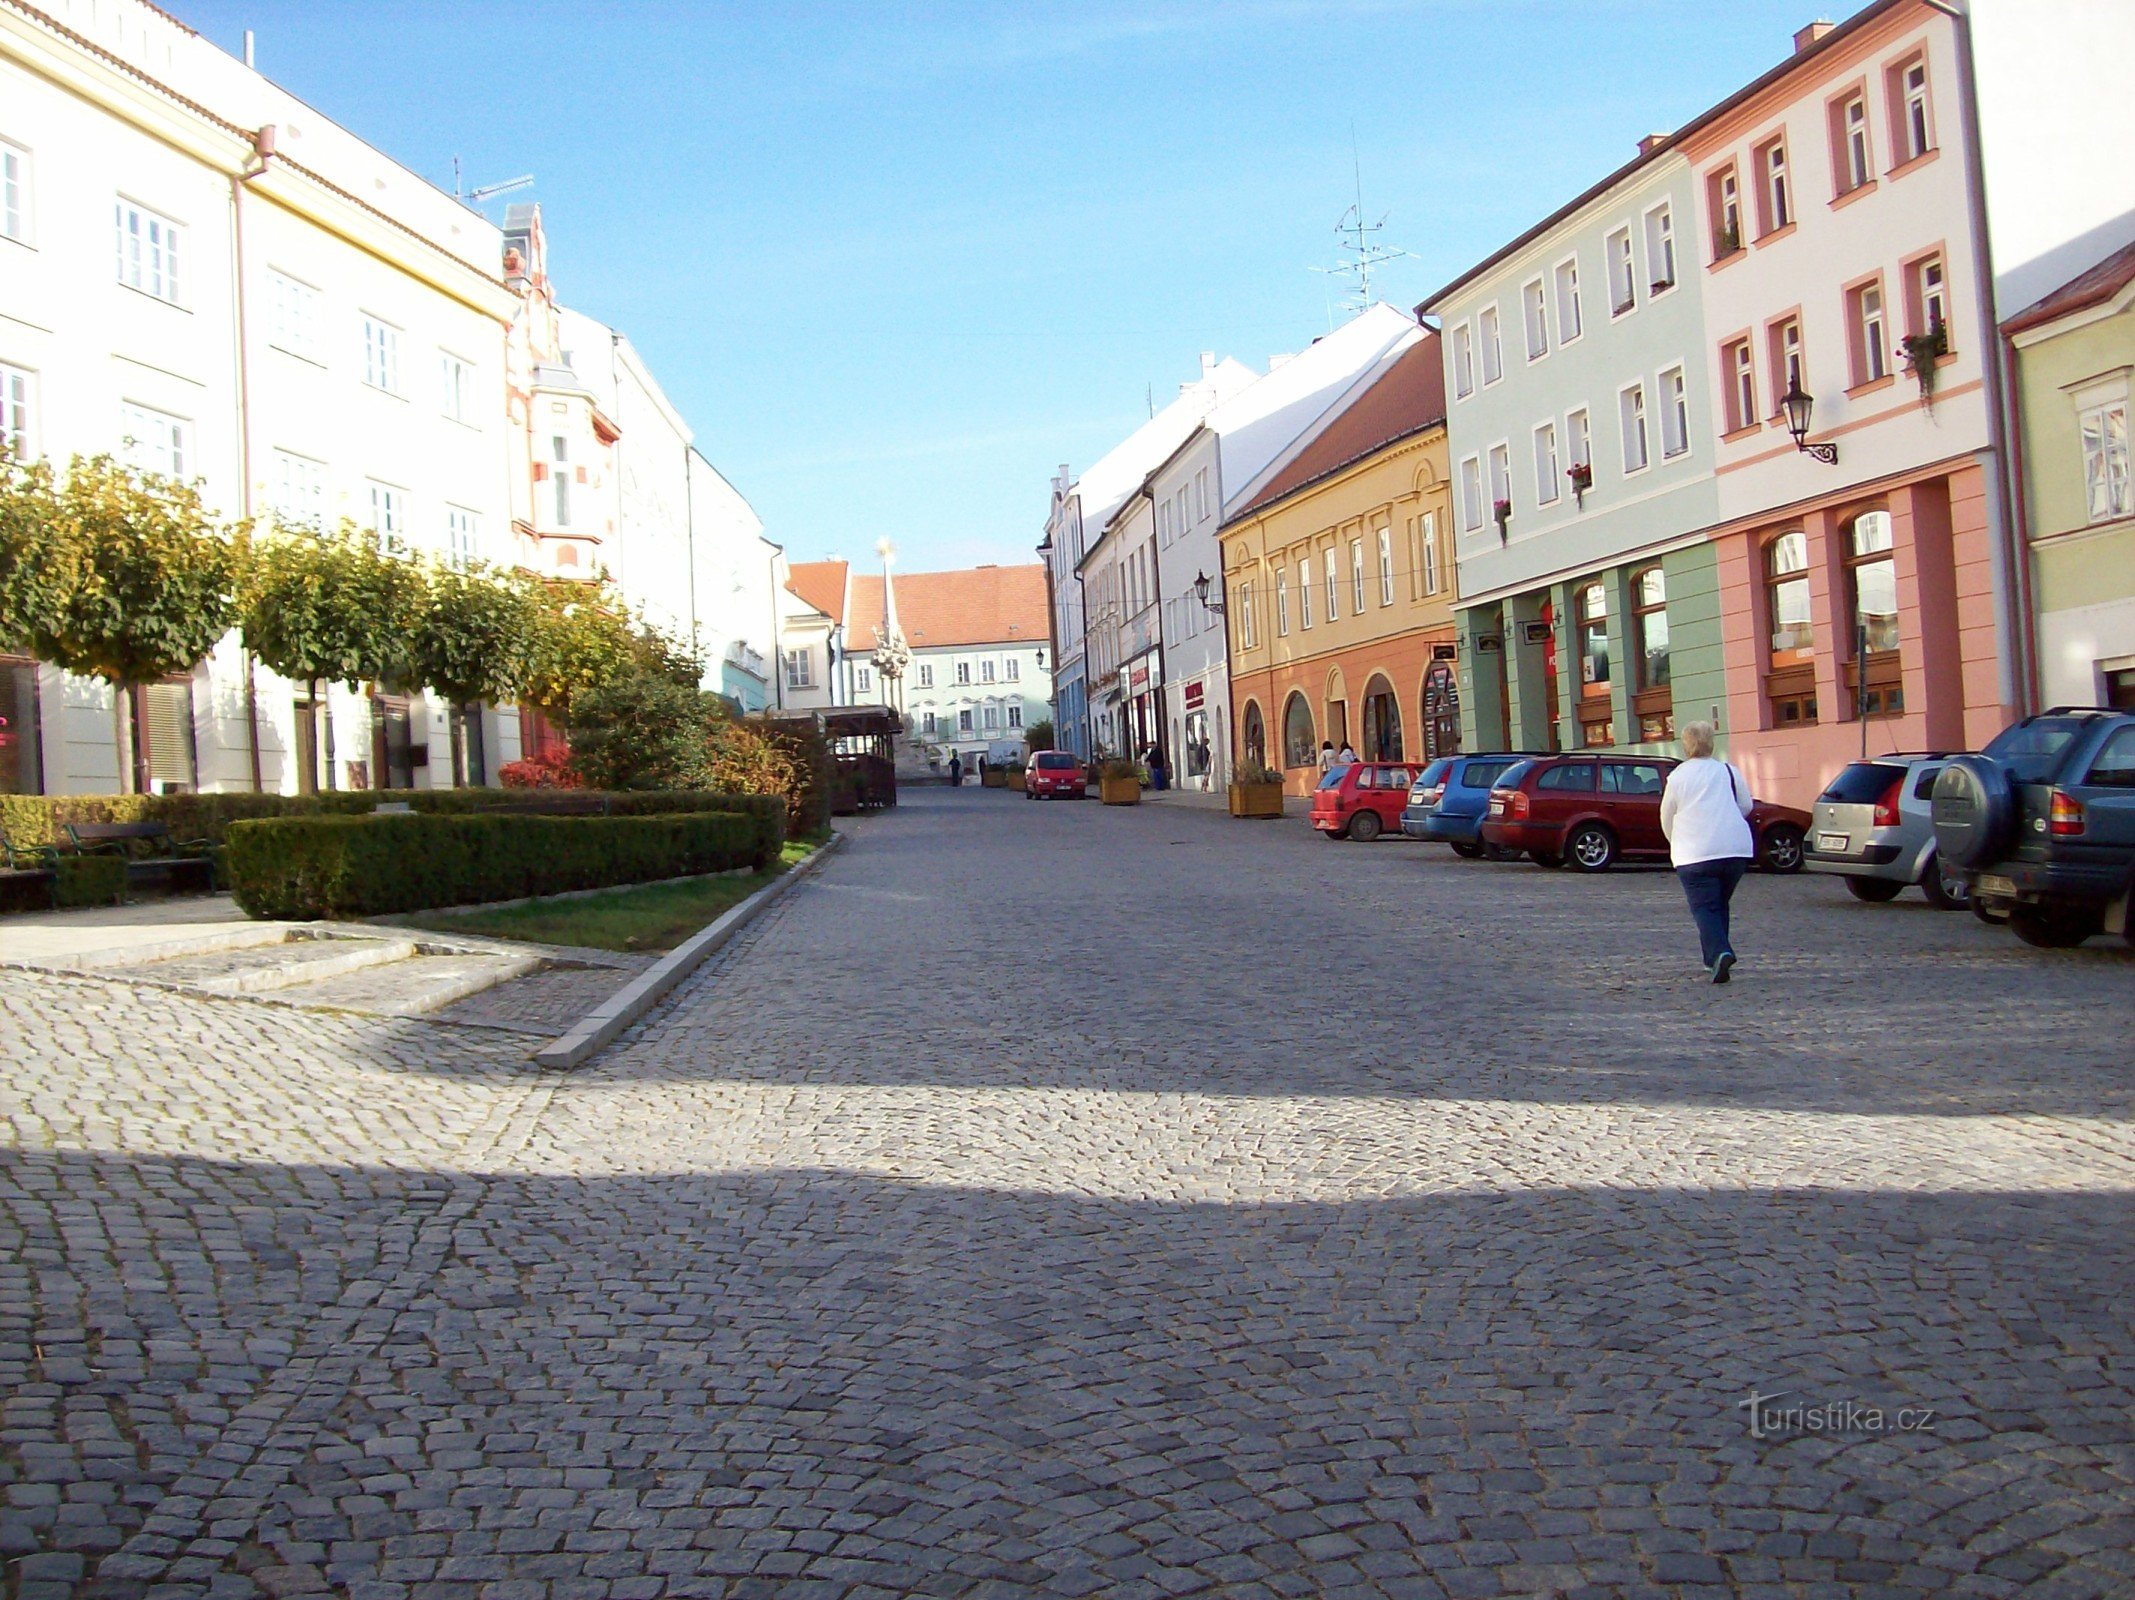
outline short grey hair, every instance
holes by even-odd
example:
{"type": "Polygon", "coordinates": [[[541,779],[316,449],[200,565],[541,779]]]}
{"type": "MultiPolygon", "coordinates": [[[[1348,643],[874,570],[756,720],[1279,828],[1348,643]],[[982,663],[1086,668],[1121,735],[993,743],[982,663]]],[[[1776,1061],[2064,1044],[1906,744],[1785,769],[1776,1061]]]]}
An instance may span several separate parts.
{"type": "Polygon", "coordinates": [[[1703,758],[1713,756],[1716,732],[1714,724],[1708,721],[1699,720],[1687,723],[1680,729],[1680,741],[1687,756],[1694,758],[1703,758]]]}

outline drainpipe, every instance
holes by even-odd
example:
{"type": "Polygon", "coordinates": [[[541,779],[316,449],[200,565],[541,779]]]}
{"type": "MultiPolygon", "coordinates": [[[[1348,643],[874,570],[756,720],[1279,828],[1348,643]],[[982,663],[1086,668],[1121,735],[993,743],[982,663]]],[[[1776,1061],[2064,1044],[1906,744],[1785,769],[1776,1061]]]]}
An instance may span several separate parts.
{"type": "Polygon", "coordinates": [[[1986,386],[1995,491],[1987,500],[1999,524],[2000,537],[1993,546],[2006,628],[2016,656],[2015,700],[2019,717],[2038,707],[2038,669],[2028,545],[2024,541],[2021,493],[2012,471],[2011,444],[2015,436],[2009,388],[2005,387],[1994,293],[1994,268],[1990,242],[1972,34],[1968,12],[1947,0],[1923,0],[1927,5],[1952,19],[1957,48],[1959,105],[1968,154],[1967,202],[1975,261],[1975,292],[1982,329],[1983,373],[1986,386]]]}
{"type": "Polygon", "coordinates": [[[693,656],[698,660],[701,682],[704,672],[699,634],[698,599],[695,554],[695,537],[693,499],[693,472],[691,468],[692,445],[685,443],[683,459],[685,495],[685,532],[690,594],[690,636],[693,656]]]}
{"type": "MultiPolygon", "coordinates": [[[[248,526],[255,514],[250,436],[249,362],[246,314],[243,197],[247,184],[265,172],[277,145],[277,125],[267,123],[252,135],[256,165],[231,175],[234,311],[234,335],[236,344],[237,434],[241,514],[248,526]]],[[[249,769],[253,793],[264,792],[255,661],[248,647],[241,650],[243,664],[249,769]]]]}

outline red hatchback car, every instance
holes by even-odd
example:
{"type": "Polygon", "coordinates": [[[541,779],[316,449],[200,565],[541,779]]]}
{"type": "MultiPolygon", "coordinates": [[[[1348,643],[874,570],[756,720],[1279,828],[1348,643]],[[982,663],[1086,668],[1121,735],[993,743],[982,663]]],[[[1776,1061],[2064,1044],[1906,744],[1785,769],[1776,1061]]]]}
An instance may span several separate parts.
{"type": "MultiPolygon", "coordinates": [[[[1678,762],[1665,758],[1602,755],[1541,758],[1506,770],[1491,791],[1481,833],[1483,840],[1508,851],[1523,852],[1542,866],[1568,865],[1588,873],[1606,870],[1621,858],[1667,859],[1669,845],[1660,825],[1660,805],[1668,774],[1678,762]]],[[[1789,873],[1801,870],[1809,813],[1757,800],[1749,818],[1759,865],[1768,871],[1789,873]]]]}
{"type": "Polygon", "coordinates": [[[1086,788],[1082,764],[1076,756],[1068,752],[1042,751],[1031,756],[1025,770],[1025,792],[1027,800],[1048,799],[1057,797],[1082,798],[1086,788]]]}
{"type": "Polygon", "coordinates": [[[1401,814],[1407,802],[1407,792],[1424,763],[1361,762],[1328,770],[1312,795],[1311,822],[1331,839],[1350,839],[1368,843],[1389,830],[1399,837],[1401,814]]]}

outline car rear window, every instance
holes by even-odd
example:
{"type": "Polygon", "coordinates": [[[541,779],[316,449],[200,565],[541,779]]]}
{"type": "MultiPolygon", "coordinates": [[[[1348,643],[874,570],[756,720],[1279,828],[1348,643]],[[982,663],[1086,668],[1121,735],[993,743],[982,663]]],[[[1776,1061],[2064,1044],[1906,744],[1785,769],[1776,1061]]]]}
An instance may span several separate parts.
{"type": "Polygon", "coordinates": [[[1449,772],[1455,764],[1453,758],[1440,758],[1427,765],[1415,780],[1415,787],[1429,787],[1444,783],[1449,772]]]}
{"type": "Polygon", "coordinates": [[[2008,727],[1985,747],[1983,754],[2005,765],[2016,784],[2046,782],[2058,768],[2064,750],[2084,730],[2086,719],[2044,716],[2008,727]]]}
{"type": "Polygon", "coordinates": [[[1921,800],[1931,800],[1935,781],[1944,764],[1940,762],[1923,763],[1919,769],[1911,790],[1912,797],[1921,800]]]}
{"type": "Polygon", "coordinates": [[[1595,766],[1590,760],[1563,764],[1546,769],[1537,781],[1537,789],[1559,791],[1592,791],[1595,787],[1595,766]]]}
{"type": "MultiPolygon", "coordinates": [[[[1533,762],[1522,760],[1514,762],[1491,781],[1491,787],[1504,788],[1516,787],[1526,776],[1531,769],[1533,762]]],[[[1470,772],[1475,769],[1471,765],[1470,772]]]]}
{"type": "Polygon", "coordinates": [[[1525,763],[1512,760],[1495,760],[1478,758],[1467,761],[1460,781],[1467,787],[1487,788],[1496,783],[1502,775],[1515,766],[1524,766],[1525,763]]]}
{"type": "Polygon", "coordinates": [[[2135,788],[2135,724],[2122,727],[2110,736],[2093,762],[2086,781],[2093,786],[2135,788]]]}
{"type": "Polygon", "coordinates": [[[1319,791],[1338,788],[1351,769],[1346,767],[1335,767],[1326,772],[1316,786],[1319,791]]]}
{"type": "Polygon", "coordinates": [[[1076,758],[1070,754],[1060,753],[1040,753],[1036,759],[1036,765],[1043,770],[1070,770],[1076,766],[1076,758]]]}
{"type": "Polygon", "coordinates": [[[1879,801],[1892,784],[1901,781],[1905,774],[1905,767],[1877,762],[1854,762],[1845,767],[1818,798],[1827,802],[1872,804],[1879,801]]]}

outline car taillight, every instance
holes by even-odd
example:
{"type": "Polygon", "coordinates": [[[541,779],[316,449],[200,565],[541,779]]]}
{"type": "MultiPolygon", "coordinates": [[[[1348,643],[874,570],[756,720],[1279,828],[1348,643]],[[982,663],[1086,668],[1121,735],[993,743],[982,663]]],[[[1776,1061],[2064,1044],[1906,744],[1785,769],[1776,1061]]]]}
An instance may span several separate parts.
{"type": "Polygon", "coordinates": [[[2081,836],[2085,831],[2085,817],[2083,805],[2071,795],[2057,789],[2050,794],[2049,833],[2054,836],[2081,836]]]}
{"type": "Polygon", "coordinates": [[[1505,816],[1515,818],[1527,817],[1529,810],[1528,797],[1524,791],[1516,790],[1496,791],[1491,796],[1493,806],[1501,811],[1505,816]]]}
{"type": "Polygon", "coordinates": [[[1900,825],[1899,800],[1905,778],[1901,775],[1886,788],[1875,804],[1873,825],[1877,827],[1895,827],[1900,825]]]}
{"type": "Polygon", "coordinates": [[[1418,790],[1415,797],[1418,804],[1425,806],[1435,806],[1440,803],[1444,791],[1442,786],[1418,790]]]}

